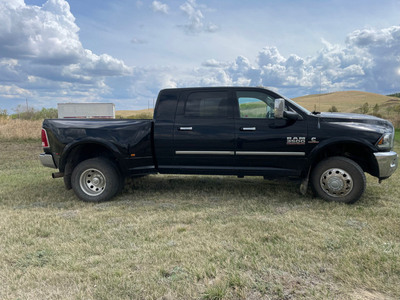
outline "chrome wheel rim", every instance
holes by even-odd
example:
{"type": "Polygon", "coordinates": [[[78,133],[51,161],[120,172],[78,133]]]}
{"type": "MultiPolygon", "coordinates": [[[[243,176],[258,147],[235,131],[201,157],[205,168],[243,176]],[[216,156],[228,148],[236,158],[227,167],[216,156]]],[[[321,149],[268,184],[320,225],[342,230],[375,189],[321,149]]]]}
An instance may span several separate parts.
{"type": "Polygon", "coordinates": [[[104,192],[104,191],[106,187],[106,179],[102,172],[96,169],[89,169],[87,170],[81,174],[80,179],[80,186],[83,192],[90,196],[97,196],[104,192]]]}
{"type": "Polygon", "coordinates": [[[320,184],[325,193],[332,197],[343,197],[347,195],[352,191],[353,187],[353,181],[349,173],[341,169],[335,168],[331,168],[333,169],[329,169],[323,173],[320,179],[320,184]]]}

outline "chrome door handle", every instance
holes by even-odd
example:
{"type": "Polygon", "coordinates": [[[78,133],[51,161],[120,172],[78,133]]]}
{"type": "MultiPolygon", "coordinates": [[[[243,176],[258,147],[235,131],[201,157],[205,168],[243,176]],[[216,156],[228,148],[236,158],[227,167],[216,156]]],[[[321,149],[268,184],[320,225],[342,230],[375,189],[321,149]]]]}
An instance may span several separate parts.
{"type": "Polygon", "coordinates": [[[178,127],[178,130],[181,131],[191,131],[194,129],[191,127],[178,127]]]}
{"type": "Polygon", "coordinates": [[[256,127],[242,127],[241,126],[240,131],[256,131],[256,127]]]}

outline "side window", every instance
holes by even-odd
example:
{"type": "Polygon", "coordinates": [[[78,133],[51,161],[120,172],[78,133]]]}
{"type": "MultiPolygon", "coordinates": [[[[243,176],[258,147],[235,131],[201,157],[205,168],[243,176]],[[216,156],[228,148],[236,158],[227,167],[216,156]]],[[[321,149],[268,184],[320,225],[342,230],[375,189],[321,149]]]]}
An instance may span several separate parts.
{"type": "Polygon", "coordinates": [[[226,92],[194,92],[189,95],[186,102],[184,114],[185,117],[195,117],[218,118],[228,118],[228,98],[226,92]]]}
{"type": "Polygon", "coordinates": [[[274,103],[275,99],[267,94],[261,92],[249,91],[237,91],[237,96],[241,118],[263,118],[274,119],[274,103]]]}

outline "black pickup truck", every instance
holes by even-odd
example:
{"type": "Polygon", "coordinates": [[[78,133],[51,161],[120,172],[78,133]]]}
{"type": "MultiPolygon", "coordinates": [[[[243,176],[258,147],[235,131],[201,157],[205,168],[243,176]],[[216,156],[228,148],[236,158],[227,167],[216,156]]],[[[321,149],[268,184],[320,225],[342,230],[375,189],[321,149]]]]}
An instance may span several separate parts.
{"type": "Polygon", "coordinates": [[[394,128],[390,122],[373,116],[355,114],[310,112],[293,101],[265,88],[243,87],[215,87],[211,88],[188,88],[166,89],[159,92],[153,120],[116,120],[55,119],[43,121],[42,138],[44,153],[39,156],[43,166],[59,169],[52,177],[63,177],[66,188],[73,189],[78,197],[84,201],[95,202],[108,200],[122,189],[125,178],[159,173],[166,174],[193,174],[249,176],[262,176],[266,179],[294,179],[299,181],[301,193],[306,193],[309,181],[314,193],[325,200],[349,203],[353,203],[363,194],[366,184],[365,171],[381,180],[390,177],[397,168],[398,156],[393,150],[394,138],[394,128]]]}

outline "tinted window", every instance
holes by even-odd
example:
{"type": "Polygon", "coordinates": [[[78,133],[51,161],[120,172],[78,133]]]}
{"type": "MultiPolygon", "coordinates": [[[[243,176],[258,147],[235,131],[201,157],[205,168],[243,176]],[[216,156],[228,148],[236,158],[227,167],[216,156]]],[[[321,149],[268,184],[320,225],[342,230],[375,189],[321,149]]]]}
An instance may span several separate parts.
{"type": "Polygon", "coordinates": [[[178,99],[178,94],[179,90],[163,90],[160,94],[157,100],[155,118],[158,119],[173,119],[175,115],[176,108],[178,99]]]}
{"type": "Polygon", "coordinates": [[[275,99],[267,94],[261,92],[251,91],[237,91],[237,97],[239,105],[240,115],[241,118],[274,118],[274,103],[275,99]]]}
{"type": "Polygon", "coordinates": [[[196,92],[190,94],[187,99],[184,113],[185,117],[200,117],[223,118],[228,118],[228,101],[226,92],[196,92]]]}

